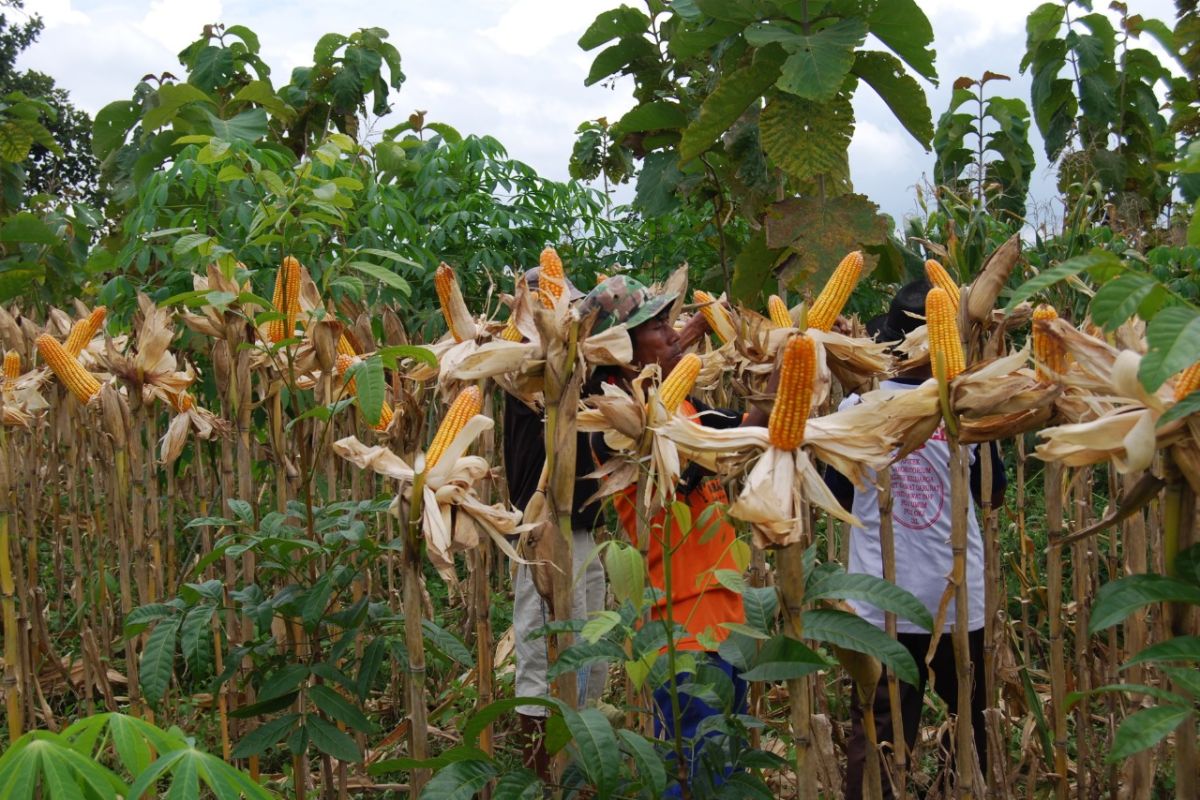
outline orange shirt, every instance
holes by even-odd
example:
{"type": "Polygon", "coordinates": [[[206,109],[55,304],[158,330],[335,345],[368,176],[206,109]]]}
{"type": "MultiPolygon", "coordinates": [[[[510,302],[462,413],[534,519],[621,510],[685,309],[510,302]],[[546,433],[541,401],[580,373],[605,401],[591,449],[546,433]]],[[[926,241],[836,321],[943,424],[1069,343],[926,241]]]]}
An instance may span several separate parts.
{"type": "MultiPolygon", "coordinates": [[[[716,478],[710,477],[686,494],[679,495],[677,499],[686,503],[691,510],[692,530],[681,532],[678,519],[672,519],[669,541],[664,536],[665,511],[659,513],[648,525],[650,539],[647,551],[647,564],[651,585],[665,594],[650,611],[653,619],[662,619],[666,614],[664,546],[671,551],[671,600],[674,619],[687,630],[688,635],[676,643],[679,649],[706,650],[696,637],[701,634],[718,642],[725,640],[731,632],[720,623],[745,623],[745,613],[741,596],[721,585],[713,574],[718,569],[740,571],[733,556],[735,530],[728,520],[725,509],[705,515],[705,510],[715,503],[728,506],[728,496],[716,478]]],[[[614,496],[614,506],[621,524],[632,542],[638,546],[638,521],[635,485],[614,496]]],[[[687,403],[683,412],[694,414],[696,410],[687,403]]]]}

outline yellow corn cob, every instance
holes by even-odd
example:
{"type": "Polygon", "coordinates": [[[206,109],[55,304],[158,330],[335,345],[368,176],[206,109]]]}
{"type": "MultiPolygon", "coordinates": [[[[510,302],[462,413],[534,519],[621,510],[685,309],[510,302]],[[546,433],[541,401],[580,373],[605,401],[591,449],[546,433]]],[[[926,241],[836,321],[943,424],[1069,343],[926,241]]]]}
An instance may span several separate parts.
{"type": "Polygon", "coordinates": [[[347,356],[352,357],[356,355],[355,350],[348,337],[343,334],[338,339],[336,351],[339,357],[339,362],[341,356],[347,356]]]}
{"type": "Polygon", "coordinates": [[[519,342],[524,338],[515,325],[512,319],[510,318],[503,330],[499,333],[499,338],[508,341],[519,342]]]}
{"type": "Polygon", "coordinates": [[[86,317],[77,321],[72,328],[63,346],[65,351],[73,357],[77,357],[96,334],[100,328],[106,316],[106,307],[98,306],[86,317]]]}
{"type": "Polygon", "coordinates": [[[456,330],[451,309],[451,301],[452,285],[458,282],[454,270],[448,264],[440,263],[435,274],[435,288],[437,292],[441,309],[449,330],[456,342],[462,342],[466,338],[461,331],[456,330]]]}
{"type": "Polygon", "coordinates": [[[7,381],[15,380],[20,377],[21,371],[21,361],[19,353],[13,349],[6,352],[4,359],[4,376],[7,381]]]}
{"type": "Polygon", "coordinates": [[[803,441],[806,423],[811,407],[813,386],[816,373],[816,348],[814,340],[801,333],[793,336],[787,342],[782,358],[780,378],[774,405],[768,422],[769,440],[773,446],[783,450],[795,450],[803,441]]]}
{"type": "MultiPolygon", "coordinates": [[[[1200,388],[1200,361],[1198,361],[1183,371],[1176,380],[1175,386],[1174,395],[1176,401],[1181,401],[1192,392],[1200,388]]],[[[7,357],[6,359],[6,374],[7,372],[7,357]]]]}
{"type": "MultiPolygon", "coordinates": [[[[386,430],[393,417],[393,410],[386,399],[382,403],[379,422],[372,429],[379,431],[386,430]]],[[[353,354],[339,353],[334,368],[335,375],[342,375],[355,363],[353,354]]],[[[346,395],[357,396],[356,378],[352,377],[346,382],[346,395]]]]}
{"type": "Polygon", "coordinates": [[[863,265],[863,257],[861,251],[853,251],[843,258],[813,304],[807,315],[807,326],[822,331],[827,332],[831,330],[861,276],[863,265]]]}
{"type": "Polygon", "coordinates": [[[710,328],[722,344],[726,344],[735,333],[733,322],[728,312],[721,303],[715,302],[711,294],[702,290],[695,290],[693,294],[694,303],[703,304],[701,312],[707,320],[710,328]]]}
{"type": "Polygon", "coordinates": [[[957,316],[948,293],[942,287],[934,287],[928,292],[926,302],[926,314],[930,359],[936,370],[939,354],[944,361],[946,381],[952,380],[965,369],[965,356],[957,322],[957,316]]]}
{"type": "Polygon", "coordinates": [[[951,300],[952,306],[956,314],[959,308],[960,296],[959,286],[938,261],[929,258],[925,263],[924,267],[926,276],[930,284],[935,287],[939,287],[945,290],[951,300]]]}
{"type": "Polygon", "coordinates": [[[447,412],[426,454],[426,469],[432,469],[458,433],[463,429],[469,420],[479,413],[482,407],[482,395],[477,386],[469,386],[461,391],[447,412]]]}
{"type": "Polygon", "coordinates": [[[695,383],[701,367],[701,358],[694,353],[689,353],[682,357],[662,384],[659,390],[659,397],[669,415],[673,414],[691,390],[695,383]]]}
{"type": "Polygon", "coordinates": [[[100,383],[80,365],[76,358],[69,355],[58,341],[48,334],[42,334],[35,342],[42,358],[50,367],[62,383],[84,404],[88,402],[100,392],[100,383]]]}
{"type": "Polygon", "coordinates": [[[554,248],[548,246],[540,253],[539,260],[541,271],[539,277],[539,296],[545,308],[552,309],[565,290],[565,270],[561,259],[554,248]]]}
{"type": "Polygon", "coordinates": [[[768,309],[771,321],[779,328],[786,328],[793,327],[793,323],[791,317],[790,312],[784,300],[777,295],[772,294],[769,298],[768,303],[768,309]]]}
{"type": "Polygon", "coordinates": [[[300,284],[300,264],[293,256],[285,256],[277,272],[273,301],[275,310],[285,315],[284,318],[272,320],[268,325],[268,337],[272,343],[277,343],[293,335],[300,308],[299,302],[300,284]]]}
{"type": "Polygon", "coordinates": [[[194,399],[189,392],[185,391],[177,395],[168,395],[169,399],[172,406],[177,413],[184,413],[194,407],[194,399]]]}
{"type": "Polygon", "coordinates": [[[1036,375],[1039,380],[1046,381],[1054,380],[1055,375],[1065,372],[1067,363],[1066,354],[1061,342],[1046,335],[1038,324],[1039,321],[1047,321],[1059,318],[1056,309],[1050,304],[1039,304],[1035,309],[1032,316],[1033,323],[1032,348],[1036,366],[1036,375]]]}

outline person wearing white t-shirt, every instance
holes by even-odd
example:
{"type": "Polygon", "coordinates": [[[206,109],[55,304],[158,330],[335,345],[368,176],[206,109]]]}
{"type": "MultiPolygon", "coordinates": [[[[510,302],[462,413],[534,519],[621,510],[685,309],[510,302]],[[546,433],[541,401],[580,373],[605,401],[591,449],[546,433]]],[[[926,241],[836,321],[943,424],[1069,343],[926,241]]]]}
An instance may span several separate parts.
{"type": "MultiPolygon", "coordinates": [[[[914,594],[935,617],[952,568],[949,445],[944,429],[940,427],[924,445],[891,467],[892,514],[895,548],[896,584],[914,594]]],[[[983,650],[984,600],[983,543],[975,508],[982,500],[979,450],[970,448],[971,497],[968,501],[967,583],[970,651],[974,671],[971,712],[978,756],[986,774],[986,734],[984,721],[983,650]]],[[[928,667],[926,661],[932,634],[903,619],[897,619],[898,641],[909,650],[918,666],[920,686],[900,682],[900,705],[906,742],[910,751],[918,737],[924,693],[932,668],[934,689],[947,704],[950,714],[956,714],[958,690],[951,636],[942,635],[928,667]]],[[[851,532],[848,572],[883,576],[878,492],[872,484],[858,490],[843,476],[830,469],[825,479],[840,501],[864,524],[851,532]]],[[[897,342],[922,323],[929,284],[923,280],[906,284],[892,300],[888,313],[870,322],[867,327],[879,342],[897,342]]],[[[848,745],[847,800],[862,798],[862,778],[867,746],[857,694],[852,692],[852,731],[848,745]]],[[[873,704],[878,741],[892,742],[893,726],[885,672],[878,685],[873,704]]],[[[988,446],[992,467],[991,501],[994,508],[1002,504],[1007,483],[997,446],[988,446]]],[[[899,391],[914,388],[930,378],[929,367],[921,367],[880,383],[880,389],[899,391]]],[[[884,611],[866,602],[853,602],[858,615],[880,628],[884,628],[884,611]]],[[[942,634],[950,634],[956,610],[952,599],[942,634]]],[[[842,402],[842,408],[859,402],[858,395],[850,395],[842,402]]],[[[883,780],[884,798],[892,797],[890,782],[883,780]]]]}

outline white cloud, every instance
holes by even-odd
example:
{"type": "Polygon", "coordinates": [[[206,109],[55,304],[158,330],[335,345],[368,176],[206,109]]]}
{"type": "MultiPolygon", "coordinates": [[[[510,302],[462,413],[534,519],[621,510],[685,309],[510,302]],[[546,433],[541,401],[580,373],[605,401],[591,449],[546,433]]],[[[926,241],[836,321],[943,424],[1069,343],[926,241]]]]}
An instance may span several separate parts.
{"type": "Polygon", "coordinates": [[[150,39],[157,41],[172,52],[177,52],[196,40],[205,25],[221,21],[222,7],[220,0],[153,0],[146,14],[136,25],[137,29],[150,39]]]}
{"type": "Polygon", "coordinates": [[[61,25],[88,24],[89,18],[87,14],[72,7],[72,0],[31,0],[25,4],[25,11],[30,14],[36,14],[41,16],[47,28],[52,29],[61,25]]]}
{"type": "Polygon", "coordinates": [[[483,35],[492,40],[501,50],[516,55],[539,55],[553,46],[564,45],[573,44],[598,14],[614,5],[610,0],[518,0],[508,3],[508,10],[503,13],[495,25],[482,31],[483,35]]]}

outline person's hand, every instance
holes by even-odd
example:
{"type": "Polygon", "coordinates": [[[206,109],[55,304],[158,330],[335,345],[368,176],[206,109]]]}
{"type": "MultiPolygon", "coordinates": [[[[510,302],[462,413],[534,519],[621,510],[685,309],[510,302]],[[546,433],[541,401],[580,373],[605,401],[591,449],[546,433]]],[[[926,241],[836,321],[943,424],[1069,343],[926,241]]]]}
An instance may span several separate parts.
{"type": "Polygon", "coordinates": [[[832,327],[832,331],[846,336],[851,336],[853,333],[853,325],[846,317],[839,315],[834,322],[832,327]]]}

